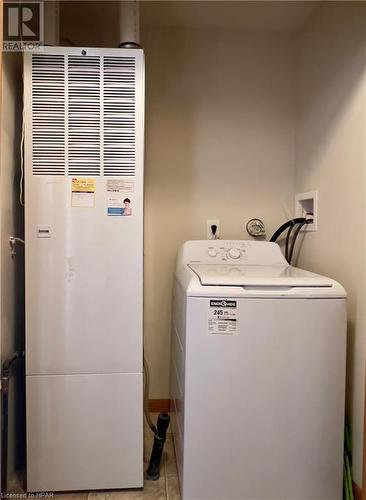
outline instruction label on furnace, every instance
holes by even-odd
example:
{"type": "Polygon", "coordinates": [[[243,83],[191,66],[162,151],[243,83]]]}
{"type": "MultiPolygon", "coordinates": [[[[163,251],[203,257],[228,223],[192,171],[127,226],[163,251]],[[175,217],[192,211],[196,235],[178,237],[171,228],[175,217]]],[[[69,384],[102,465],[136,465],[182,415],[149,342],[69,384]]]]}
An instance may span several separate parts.
{"type": "Polygon", "coordinates": [[[208,334],[235,335],[238,333],[237,328],[238,323],[237,318],[237,300],[217,299],[215,300],[210,300],[209,303],[208,326],[208,334]]]}
{"type": "Polygon", "coordinates": [[[71,207],[88,208],[93,208],[95,204],[95,197],[96,183],[95,179],[91,178],[82,178],[72,178],[71,187],[72,194],[71,195],[71,207]]]}

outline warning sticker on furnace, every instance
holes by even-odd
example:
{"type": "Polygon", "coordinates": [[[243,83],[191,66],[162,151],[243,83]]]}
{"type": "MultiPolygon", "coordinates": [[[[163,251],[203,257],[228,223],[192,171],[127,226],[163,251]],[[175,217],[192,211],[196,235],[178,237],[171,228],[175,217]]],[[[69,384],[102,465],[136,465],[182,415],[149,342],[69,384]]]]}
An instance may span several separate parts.
{"type": "Polygon", "coordinates": [[[235,335],[238,333],[237,328],[238,324],[237,317],[237,301],[235,300],[221,299],[209,300],[208,327],[208,334],[235,335]]]}
{"type": "Polygon", "coordinates": [[[71,197],[71,207],[88,208],[93,208],[95,204],[95,199],[96,183],[95,179],[91,178],[82,178],[72,178],[71,185],[72,196],[71,197]]]}

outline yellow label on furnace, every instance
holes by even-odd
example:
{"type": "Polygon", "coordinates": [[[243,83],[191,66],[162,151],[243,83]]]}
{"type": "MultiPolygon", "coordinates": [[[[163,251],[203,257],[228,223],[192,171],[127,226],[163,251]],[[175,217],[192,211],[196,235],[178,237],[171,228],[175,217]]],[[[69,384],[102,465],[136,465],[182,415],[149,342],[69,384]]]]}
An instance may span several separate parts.
{"type": "Polygon", "coordinates": [[[95,200],[96,180],[92,178],[79,178],[72,178],[71,189],[71,206],[78,208],[94,208],[95,204],[95,200]]]}
{"type": "Polygon", "coordinates": [[[72,192],[82,192],[95,193],[96,183],[95,179],[91,178],[72,178],[72,192]]]}

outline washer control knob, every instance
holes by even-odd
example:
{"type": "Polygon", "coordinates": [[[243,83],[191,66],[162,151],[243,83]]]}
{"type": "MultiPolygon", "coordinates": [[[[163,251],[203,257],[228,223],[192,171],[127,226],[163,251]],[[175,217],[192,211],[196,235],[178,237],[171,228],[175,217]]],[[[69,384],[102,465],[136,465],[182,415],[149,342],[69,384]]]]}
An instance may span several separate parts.
{"type": "Polygon", "coordinates": [[[218,253],[218,251],[214,248],[209,248],[208,251],[208,255],[211,257],[216,257],[218,253]]]}
{"type": "Polygon", "coordinates": [[[236,259],[240,258],[241,254],[241,252],[239,248],[231,248],[228,253],[229,257],[233,259],[236,259]]]}

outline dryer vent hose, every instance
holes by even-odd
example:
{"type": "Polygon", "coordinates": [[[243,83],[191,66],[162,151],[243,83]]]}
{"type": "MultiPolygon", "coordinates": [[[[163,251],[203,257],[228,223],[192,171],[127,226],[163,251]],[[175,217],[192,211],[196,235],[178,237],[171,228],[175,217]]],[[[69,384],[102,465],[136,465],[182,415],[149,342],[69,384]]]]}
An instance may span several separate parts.
{"type": "Polygon", "coordinates": [[[167,430],[169,426],[170,421],[170,417],[168,413],[160,413],[158,417],[156,427],[157,431],[154,436],[154,440],[153,447],[148,468],[146,472],[146,479],[151,480],[155,480],[159,479],[160,475],[160,467],[163,451],[164,445],[166,440],[166,436],[167,430]]]}

